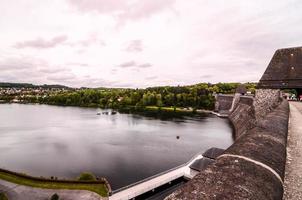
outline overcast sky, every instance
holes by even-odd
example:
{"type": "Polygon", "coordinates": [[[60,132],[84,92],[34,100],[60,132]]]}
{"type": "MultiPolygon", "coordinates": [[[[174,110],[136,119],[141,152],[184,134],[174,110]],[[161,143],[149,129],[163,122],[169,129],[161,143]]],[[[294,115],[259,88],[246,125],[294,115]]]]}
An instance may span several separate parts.
{"type": "Polygon", "coordinates": [[[61,84],[77,87],[83,86],[90,87],[144,87],[160,85],[184,85],[202,82],[237,82],[258,81],[268,64],[275,50],[279,48],[302,46],[302,0],[162,0],[0,0],[0,82],[27,82],[37,84],[61,84]]]}

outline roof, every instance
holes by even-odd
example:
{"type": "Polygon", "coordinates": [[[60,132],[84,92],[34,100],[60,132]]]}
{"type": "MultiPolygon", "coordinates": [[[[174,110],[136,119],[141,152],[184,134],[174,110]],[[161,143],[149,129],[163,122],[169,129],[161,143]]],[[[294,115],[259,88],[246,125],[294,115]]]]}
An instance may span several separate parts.
{"type": "Polygon", "coordinates": [[[202,158],[200,159],[199,159],[194,162],[190,165],[190,168],[194,170],[199,171],[199,172],[203,170],[210,164],[214,162],[214,160],[207,158],[202,158]]]}
{"type": "Polygon", "coordinates": [[[247,90],[244,84],[240,84],[236,89],[236,93],[244,94],[248,91],[247,90]]]}
{"type": "Polygon", "coordinates": [[[213,147],[209,149],[202,154],[204,158],[205,157],[211,159],[215,159],[219,156],[224,152],[224,149],[222,149],[213,147]]]}
{"type": "Polygon", "coordinates": [[[258,84],[258,88],[282,89],[289,88],[302,88],[302,47],[291,48],[281,49],[277,50],[274,55],[262,77],[258,84]]]}

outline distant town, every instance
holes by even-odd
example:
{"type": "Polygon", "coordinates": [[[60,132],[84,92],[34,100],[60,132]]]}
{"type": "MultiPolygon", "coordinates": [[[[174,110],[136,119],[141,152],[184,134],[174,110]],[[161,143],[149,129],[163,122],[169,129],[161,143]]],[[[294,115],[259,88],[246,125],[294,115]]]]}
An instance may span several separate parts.
{"type": "Polygon", "coordinates": [[[75,91],[79,89],[70,88],[65,86],[59,85],[36,85],[24,83],[0,83],[0,102],[13,102],[17,103],[23,100],[23,99],[32,98],[44,98],[51,95],[54,95],[67,92],[68,91],[75,91]]]}

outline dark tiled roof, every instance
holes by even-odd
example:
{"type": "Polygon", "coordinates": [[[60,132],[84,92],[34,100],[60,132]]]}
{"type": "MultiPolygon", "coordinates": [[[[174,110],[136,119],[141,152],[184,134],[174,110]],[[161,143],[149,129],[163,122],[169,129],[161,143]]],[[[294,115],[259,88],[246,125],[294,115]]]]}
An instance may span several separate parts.
{"type": "Polygon", "coordinates": [[[205,169],[208,165],[214,162],[214,160],[207,158],[203,158],[199,159],[194,162],[190,165],[190,168],[200,172],[201,171],[205,169]]]}
{"type": "Polygon", "coordinates": [[[297,47],[295,48],[280,49],[275,52],[273,57],[261,79],[258,85],[258,88],[270,88],[274,89],[291,88],[302,88],[302,47],[297,47]]]}
{"type": "Polygon", "coordinates": [[[215,159],[219,156],[224,152],[224,149],[222,149],[213,147],[209,149],[202,154],[204,158],[205,157],[211,159],[215,159]]]}

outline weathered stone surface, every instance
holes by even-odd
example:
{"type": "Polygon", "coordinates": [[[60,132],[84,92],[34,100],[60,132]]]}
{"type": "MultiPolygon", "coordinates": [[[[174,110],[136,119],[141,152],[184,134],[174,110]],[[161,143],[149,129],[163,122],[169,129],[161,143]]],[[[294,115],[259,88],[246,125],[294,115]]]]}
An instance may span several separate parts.
{"type": "Polygon", "coordinates": [[[285,163],[286,157],[286,138],[280,134],[272,132],[256,127],[238,139],[229,149],[224,152],[226,154],[232,154],[246,157],[262,163],[270,167],[278,173],[282,178],[284,174],[285,163]]]}
{"type": "Polygon", "coordinates": [[[235,130],[235,137],[237,138],[241,135],[245,134],[246,132],[254,127],[255,127],[255,121],[256,121],[255,117],[255,113],[253,105],[253,98],[251,97],[240,97],[239,102],[238,102],[236,107],[229,116],[229,118],[233,125],[235,130]]]}
{"type": "Polygon", "coordinates": [[[243,159],[230,157],[223,157],[218,159],[215,163],[211,165],[204,171],[198,175],[185,185],[185,186],[166,198],[166,200],[236,200],[240,200],[244,199],[253,200],[278,199],[282,199],[283,190],[281,182],[266,169],[258,165],[249,162],[243,159]]]}
{"type": "Polygon", "coordinates": [[[279,134],[283,134],[286,137],[285,133],[286,135],[288,131],[288,120],[283,120],[287,118],[288,118],[289,112],[289,106],[287,102],[285,101],[284,101],[276,108],[275,108],[274,112],[269,113],[266,117],[262,119],[257,121],[257,127],[259,127],[270,130],[270,131],[275,132],[279,134]]]}
{"type": "Polygon", "coordinates": [[[253,103],[255,111],[255,118],[258,120],[262,120],[264,117],[278,106],[281,100],[281,97],[280,90],[276,89],[257,89],[256,91],[255,98],[253,103]]]}
{"type": "Polygon", "coordinates": [[[288,121],[289,113],[288,102],[284,100],[280,105],[262,119],[261,123],[256,123],[256,118],[254,112],[254,102],[244,97],[233,112],[237,112],[238,116],[233,116],[233,122],[238,123],[236,131],[243,131],[233,145],[229,148],[219,157],[202,172],[189,182],[182,188],[170,195],[166,200],[194,200],[196,199],[217,200],[229,199],[236,200],[246,199],[251,200],[278,200],[282,199],[283,193],[282,179],[284,179],[288,121]],[[251,125],[250,130],[246,127],[251,125]]]}

